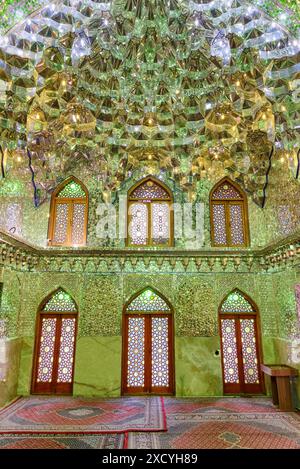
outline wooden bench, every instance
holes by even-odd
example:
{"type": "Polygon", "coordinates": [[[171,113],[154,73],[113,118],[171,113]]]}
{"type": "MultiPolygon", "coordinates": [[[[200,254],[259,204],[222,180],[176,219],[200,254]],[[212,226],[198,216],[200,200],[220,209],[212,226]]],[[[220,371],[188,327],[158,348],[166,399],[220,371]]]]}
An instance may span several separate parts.
{"type": "Polygon", "coordinates": [[[274,405],[279,405],[279,410],[286,411],[294,411],[292,400],[290,380],[291,376],[292,377],[298,376],[298,370],[287,365],[281,364],[261,364],[261,370],[267,375],[271,376],[272,399],[274,405]]]}

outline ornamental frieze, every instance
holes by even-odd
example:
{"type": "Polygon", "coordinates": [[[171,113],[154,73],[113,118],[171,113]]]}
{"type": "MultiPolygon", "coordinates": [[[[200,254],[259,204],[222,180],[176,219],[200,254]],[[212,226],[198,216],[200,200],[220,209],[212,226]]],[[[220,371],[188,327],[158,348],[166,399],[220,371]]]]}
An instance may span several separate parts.
{"type": "Polygon", "coordinates": [[[240,250],[178,250],[174,249],[148,250],[118,249],[114,250],[92,249],[68,249],[36,248],[4,232],[0,232],[0,265],[17,271],[93,273],[105,273],[110,272],[119,273],[196,273],[237,272],[273,272],[280,271],[286,267],[295,268],[299,266],[300,243],[298,234],[279,243],[275,243],[263,249],[257,250],[244,249],[240,250]]]}

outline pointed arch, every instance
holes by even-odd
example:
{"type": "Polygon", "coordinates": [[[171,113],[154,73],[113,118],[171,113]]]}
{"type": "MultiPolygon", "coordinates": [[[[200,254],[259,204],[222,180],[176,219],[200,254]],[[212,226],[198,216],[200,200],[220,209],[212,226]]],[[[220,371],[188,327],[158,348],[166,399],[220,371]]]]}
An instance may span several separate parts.
{"type": "Polygon", "coordinates": [[[247,312],[252,313],[258,314],[258,308],[254,301],[253,301],[251,297],[241,290],[237,288],[235,288],[226,295],[221,302],[219,308],[220,313],[224,312],[247,313],[247,312]]]}
{"type": "Polygon", "coordinates": [[[221,340],[221,350],[224,394],[256,393],[260,393],[264,392],[264,382],[260,364],[262,363],[262,353],[259,314],[258,308],[254,301],[245,293],[237,288],[235,288],[224,297],[219,306],[219,325],[221,340]]]}
{"type": "Polygon", "coordinates": [[[150,175],[140,180],[131,187],[128,192],[128,198],[133,200],[140,199],[144,195],[136,195],[135,192],[137,188],[145,189],[145,187],[147,191],[147,183],[152,182],[154,186],[150,186],[150,191],[148,187],[149,195],[150,200],[168,200],[173,201],[173,196],[172,192],[166,184],[162,181],[158,179],[151,175],[150,175]]]}
{"type": "Polygon", "coordinates": [[[122,379],[122,394],[173,394],[175,387],[174,360],[174,336],[173,309],[168,299],[154,288],[147,286],[130,297],[124,306],[123,312],[122,379]]]}
{"type": "Polygon", "coordinates": [[[165,311],[172,312],[172,308],[171,304],[167,298],[156,289],[150,286],[147,286],[133,295],[132,295],[125,305],[125,311],[144,311],[142,312],[151,311],[153,312],[158,311],[165,311]],[[144,304],[144,309],[141,308],[144,304]]]}
{"type": "Polygon", "coordinates": [[[149,176],[139,181],[130,188],[128,192],[127,241],[127,246],[153,246],[162,247],[173,246],[174,240],[173,199],[173,194],[166,184],[152,176],[149,176]]]}
{"type": "Polygon", "coordinates": [[[224,177],[213,187],[210,193],[210,213],[211,235],[211,242],[213,247],[248,247],[250,241],[248,215],[248,207],[246,194],[238,184],[227,177],[224,177]]]}
{"type": "Polygon", "coordinates": [[[38,312],[44,311],[65,312],[74,312],[78,313],[78,307],[76,302],[73,298],[71,294],[69,294],[63,287],[58,287],[45,297],[39,305],[38,312]]]}
{"type": "Polygon", "coordinates": [[[87,234],[88,212],[88,191],[85,185],[78,179],[74,176],[70,176],[57,186],[53,192],[51,197],[48,235],[48,246],[83,246],[86,244],[87,234]]]}
{"type": "Polygon", "coordinates": [[[35,344],[34,348],[31,391],[38,394],[72,394],[73,386],[74,364],[78,317],[78,307],[72,296],[63,288],[59,287],[46,296],[39,305],[36,323],[35,344]]]}

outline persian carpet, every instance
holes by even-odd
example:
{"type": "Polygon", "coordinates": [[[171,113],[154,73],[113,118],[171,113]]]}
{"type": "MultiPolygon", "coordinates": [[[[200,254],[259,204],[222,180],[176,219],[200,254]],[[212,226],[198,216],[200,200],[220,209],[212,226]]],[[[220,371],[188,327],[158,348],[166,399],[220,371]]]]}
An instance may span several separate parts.
{"type": "Polygon", "coordinates": [[[116,433],[128,431],[166,431],[166,420],[163,397],[137,397],[102,399],[94,398],[34,396],[20,398],[0,411],[0,434],[9,433],[90,433],[116,433]]]}
{"type": "Polygon", "coordinates": [[[124,445],[124,434],[120,433],[100,434],[49,434],[34,434],[30,435],[17,433],[19,434],[8,434],[0,436],[0,450],[7,449],[122,449],[124,445]]]}
{"type": "Polygon", "coordinates": [[[169,430],[165,433],[127,433],[124,446],[130,449],[227,449],[233,448],[266,449],[300,449],[300,414],[295,412],[286,413],[278,411],[272,404],[270,399],[263,398],[179,399],[166,398],[165,403],[169,430]]]}
{"type": "Polygon", "coordinates": [[[196,413],[201,412],[209,413],[214,412],[239,413],[251,412],[260,413],[271,413],[278,412],[278,410],[272,403],[271,399],[267,397],[228,397],[224,398],[165,398],[164,402],[167,415],[170,415],[178,413],[196,413]]]}

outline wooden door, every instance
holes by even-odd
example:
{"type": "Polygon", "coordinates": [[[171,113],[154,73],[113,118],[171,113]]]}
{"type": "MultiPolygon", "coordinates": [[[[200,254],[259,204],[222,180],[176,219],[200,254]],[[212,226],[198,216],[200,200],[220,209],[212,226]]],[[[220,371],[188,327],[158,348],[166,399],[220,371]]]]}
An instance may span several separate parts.
{"type": "Polygon", "coordinates": [[[72,394],[73,388],[74,360],[77,319],[77,314],[40,313],[38,319],[34,360],[32,388],[32,393],[45,394],[72,394]]]}
{"type": "Polygon", "coordinates": [[[167,314],[156,313],[152,314],[125,314],[124,322],[123,357],[122,390],[122,394],[172,394],[174,390],[173,351],[173,331],[172,314],[167,314]]]}
{"type": "Polygon", "coordinates": [[[260,362],[261,364],[258,328],[256,315],[246,314],[242,315],[230,314],[220,314],[220,321],[221,340],[222,360],[223,378],[224,394],[236,394],[245,393],[254,394],[263,392],[262,375],[260,368],[260,362]]]}

